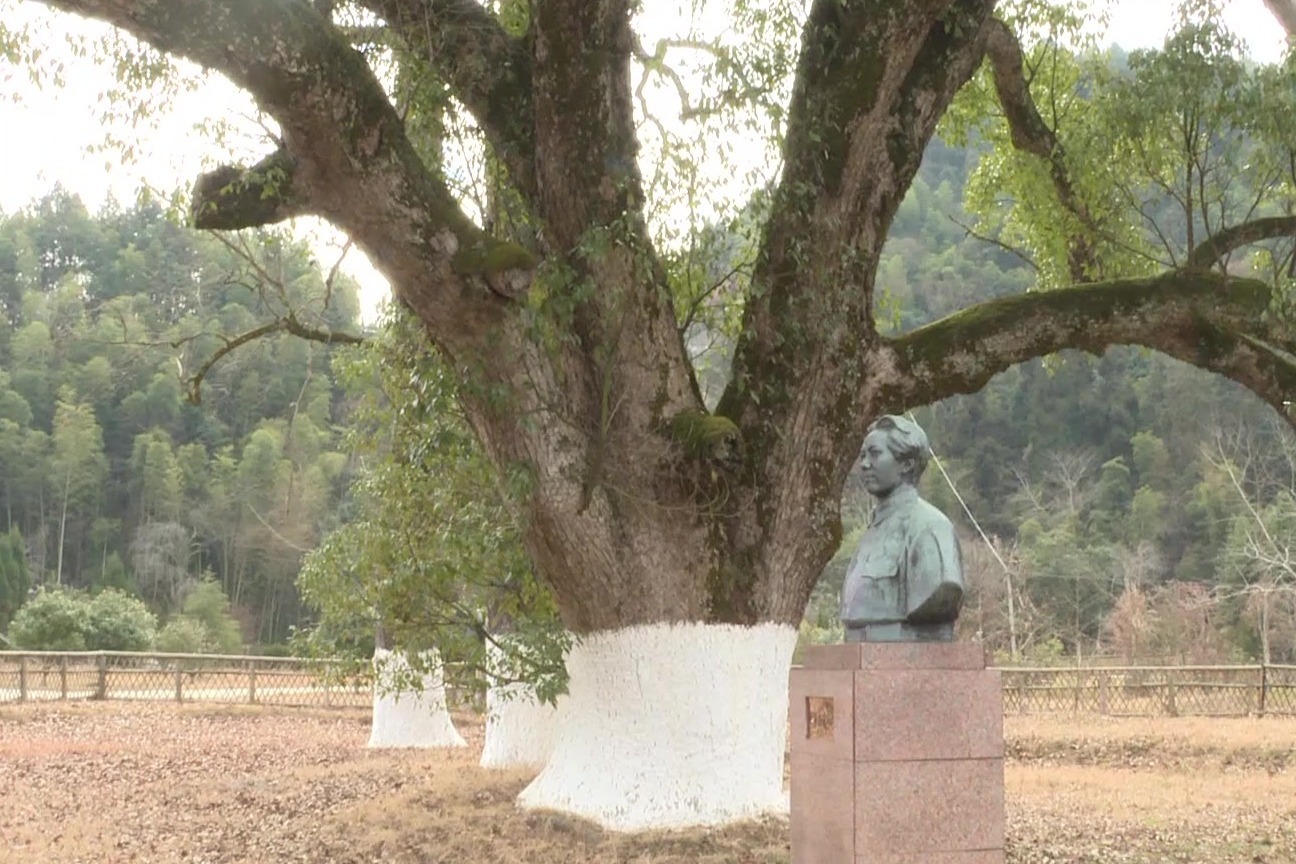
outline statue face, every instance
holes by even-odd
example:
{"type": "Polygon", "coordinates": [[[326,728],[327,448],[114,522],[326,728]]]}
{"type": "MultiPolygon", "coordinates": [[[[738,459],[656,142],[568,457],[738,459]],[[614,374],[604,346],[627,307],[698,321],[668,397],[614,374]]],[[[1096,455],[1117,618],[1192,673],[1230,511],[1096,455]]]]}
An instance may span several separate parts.
{"type": "Polygon", "coordinates": [[[905,481],[905,465],[896,459],[889,446],[889,432],[884,429],[875,429],[866,436],[860,462],[864,487],[874,496],[884,497],[905,481]]]}

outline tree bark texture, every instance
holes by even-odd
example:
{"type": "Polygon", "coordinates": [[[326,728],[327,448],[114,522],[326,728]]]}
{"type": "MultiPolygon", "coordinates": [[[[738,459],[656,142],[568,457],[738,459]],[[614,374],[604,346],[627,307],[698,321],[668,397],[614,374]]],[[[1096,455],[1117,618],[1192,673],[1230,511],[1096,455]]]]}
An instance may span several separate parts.
{"type": "MultiPolygon", "coordinates": [[[[333,221],[366,251],[463,377],[463,401],[474,427],[496,463],[528,474],[527,544],[539,571],[555,592],[566,624],[577,634],[661,622],[798,623],[816,578],[840,541],[839,497],[869,419],[976,388],[1009,365],[1064,348],[1097,351],[1116,343],[1146,345],[1241,381],[1276,406],[1294,390],[1296,363],[1281,345],[1252,326],[1268,301],[1262,285],[1207,273],[1211,262],[1149,280],[1103,283],[992,302],[896,338],[883,338],[873,323],[873,284],[882,244],[941,114],[989,53],[1005,104],[1030,121],[992,0],[814,0],[804,25],[784,144],[784,164],[760,245],[729,384],[713,417],[707,414],[682,340],[664,271],[645,224],[632,98],[630,0],[533,0],[526,34],[513,36],[477,0],[361,0],[410,51],[425,57],[480,126],[514,191],[535,220],[535,241],[525,247],[488,235],[466,217],[435,168],[421,159],[375,74],[332,21],[303,0],[41,0],[53,7],[101,18],[166,51],[227,75],[280,123],[283,144],[256,166],[229,166],[198,179],[192,204],[195,224],[233,229],[311,212],[333,221]]],[[[1060,155],[1043,133],[1022,141],[1047,160],[1060,155]]]]}

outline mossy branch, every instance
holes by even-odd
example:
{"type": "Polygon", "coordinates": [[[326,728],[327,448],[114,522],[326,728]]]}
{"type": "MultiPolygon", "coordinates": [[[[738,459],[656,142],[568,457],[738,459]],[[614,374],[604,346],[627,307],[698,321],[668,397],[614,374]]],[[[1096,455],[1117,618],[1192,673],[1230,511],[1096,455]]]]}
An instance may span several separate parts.
{"type": "Polygon", "coordinates": [[[194,184],[190,213],[193,226],[201,229],[232,230],[268,225],[300,215],[306,211],[304,203],[295,196],[292,182],[295,166],[287,151],[281,148],[250,168],[226,165],[201,175],[194,184]]]}
{"type": "Polygon", "coordinates": [[[279,150],[248,171],[228,166],[199,179],[192,214],[197,224],[210,227],[244,227],[303,213],[321,216],[349,235],[387,275],[400,299],[417,309],[437,342],[476,351],[500,321],[504,308],[497,295],[513,297],[529,284],[530,274],[511,267],[496,274],[462,273],[451,260],[459,250],[481,244],[485,233],[470,221],[443,179],[424,163],[375,72],[338,27],[310,4],[295,0],[177,0],[39,0],[52,7],[100,19],[161,50],[219,72],[253,96],[262,110],[277,120],[282,138],[279,150]]]}
{"type": "Polygon", "coordinates": [[[1232,278],[1210,271],[1185,269],[1141,279],[1124,279],[1001,298],[979,304],[888,341],[897,368],[885,408],[893,411],[979,390],[995,375],[1019,363],[1068,348],[1096,353],[1116,344],[1144,346],[1240,382],[1277,408],[1296,395],[1296,359],[1276,341],[1263,334],[1261,321],[1272,297],[1270,286],[1256,280],[1232,278]]]}

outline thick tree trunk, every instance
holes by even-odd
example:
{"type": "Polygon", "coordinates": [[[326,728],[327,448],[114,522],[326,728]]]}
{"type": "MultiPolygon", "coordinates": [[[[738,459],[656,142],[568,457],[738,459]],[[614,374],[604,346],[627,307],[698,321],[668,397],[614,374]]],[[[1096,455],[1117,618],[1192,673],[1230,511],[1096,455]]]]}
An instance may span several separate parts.
{"type": "Polygon", "coordinates": [[[518,800],[523,807],[556,809],[578,815],[619,831],[715,824],[786,811],[783,772],[787,711],[787,676],[797,631],[786,625],[745,626],[693,624],[632,627],[585,638],[569,655],[570,690],[559,716],[560,731],[553,758],[518,800]]]}
{"type": "Polygon", "coordinates": [[[432,655],[424,657],[432,671],[424,673],[418,686],[412,687],[400,684],[400,678],[409,676],[409,662],[402,653],[377,648],[373,660],[375,683],[371,733],[368,743],[369,748],[405,748],[464,747],[466,743],[454,726],[448,711],[443,676],[439,668],[439,659],[432,655]]]}

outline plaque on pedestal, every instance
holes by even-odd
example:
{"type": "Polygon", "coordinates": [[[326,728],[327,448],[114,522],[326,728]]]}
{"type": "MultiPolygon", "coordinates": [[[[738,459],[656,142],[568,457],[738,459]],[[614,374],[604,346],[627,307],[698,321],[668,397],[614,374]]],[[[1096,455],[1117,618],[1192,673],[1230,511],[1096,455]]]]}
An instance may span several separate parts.
{"type": "Polygon", "coordinates": [[[792,864],[1004,864],[1002,687],[998,671],[986,670],[981,646],[968,643],[898,643],[815,646],[807,649],[804,664],[790,672],[792,864]]]}

